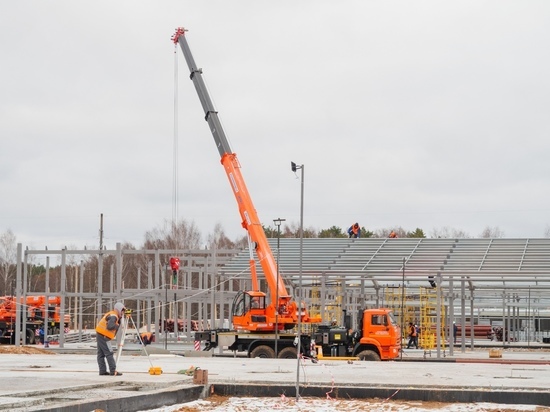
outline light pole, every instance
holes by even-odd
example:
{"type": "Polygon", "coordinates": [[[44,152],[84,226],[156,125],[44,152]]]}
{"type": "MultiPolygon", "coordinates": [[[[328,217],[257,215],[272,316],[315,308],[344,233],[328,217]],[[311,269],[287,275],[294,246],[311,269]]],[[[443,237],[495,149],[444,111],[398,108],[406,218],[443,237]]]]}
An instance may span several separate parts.
{"type": "Polygon", "coordinates": [[[167,350],[168,331],[167,329],[168,323],[168,319],[169,313],[167,316],[168,304],[168,292],[169,280],[166,280],[166,278],[169,272],[168,273],[169,264],[167,263],[166,262],[165,267],[166,268],[164,277],[165,281],[165,301],[164,303],[165,307],[163,313],[164,311],[164,334],[165,336],[164,349],[167,350]]]}
{"type": "Polygon", "coordinates": [[[401,302],[401,355],[401,360],[403,356],[403,336],[405,329],[405,318],[404,320],[405,313],[404,309],[405,295],[405,264],[406,260],[404,256],[403,258],[402,275],[402,281],[401,302]]]}
{"type": "Polygon", "coordinates": [[[280,278],[279,271],[279,267],[280,245],[280,227],[282,222],[287,220],[279,218],[272,220],[277,227],[277,271],[276,290],[276,294],[275,303],[276,301],[275,312],[276,320],[275,324],[276,328],[275,333],[276,338],[275,341],[275,357],[278,358],[278,321],[279,301],[278,303],[279,297],[279,276],[280,278]]]}
{"type": "Polygon", "coordinates": [[[304,165],[298,165],[291,161],[291,169],[295,174],[297,170],[301,170],[301,190],[300,213],[300,241],[299,264],[299,279],[298,320],[297,343],[297,362],[296,385],[296,400],[299,400],[300,369],[301,351],[301,329],[302,299],[302,273],[303,251],[303,216],[304,194],[304,165]]]}

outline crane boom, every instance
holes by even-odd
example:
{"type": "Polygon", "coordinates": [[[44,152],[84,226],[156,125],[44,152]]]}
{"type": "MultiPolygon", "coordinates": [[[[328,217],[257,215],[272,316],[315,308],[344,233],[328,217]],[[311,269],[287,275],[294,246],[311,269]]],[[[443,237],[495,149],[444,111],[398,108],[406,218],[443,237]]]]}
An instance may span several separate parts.
{"type": "Polygon", "coordinates": [[[253,291],[244,295],[237,295],[234,302],[233,315],[233,322],[236,328],[254,331],[268,331],[276,328],[287,329],[292,328],[297,322],[300,315],[303,322],[313,321],[317,322],[321,319],[310,319],[306,311],[299,311],[296,304],[291,298],[282,279],[280,279],[275,260],[264,231],[241,172],[241,167],[236,154],[232,151],[203,79],[202,72],[195,62],[185,37],[186,29],[178,28],[172,39],[175,44],[179,44],[184,56],[190,72],[190,77],[194,85],[205,114],[205,119],[208,123],[238,206],[242,221],[242,227],[248,232],[249,244],[255,251],[271,291],[271,300],[277,302],[265,305],[265,294],[260,292],[252,252],[250,261],[253,291]],[[254,299],[258,299],[260,303],[257,308],[251,309],[254,299]]]}

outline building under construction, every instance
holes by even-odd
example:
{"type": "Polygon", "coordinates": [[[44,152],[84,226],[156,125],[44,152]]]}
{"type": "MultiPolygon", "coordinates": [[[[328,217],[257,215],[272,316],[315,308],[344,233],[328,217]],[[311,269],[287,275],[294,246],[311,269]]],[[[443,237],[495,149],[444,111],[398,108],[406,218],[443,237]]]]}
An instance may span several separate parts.
{"type": "MultiPolygon", "coordinates": [[[[292,296],[301,296],[311,314],[321,316],[324,322],[341,324],[344,313],[351,315],[355,324],[360,309],[390,307],[403,330],[410,321],[420,328],[419,346],[428,351],[444,349],[451,342],[450,337],[456,335],[456,343],[463,346],[473,345],[480,339],[546,344],[550,342],[550,239],[479,239],[359,238],[355,239],[331,238],[268,239],[278,263],[278,270],[292,296]],[[457,324],[456,331],[448,325],[457,324]]],[[[39,294],[61,296],[60,316],[71,315],[71,330],[81,335],[92,329],[99,316],[121,299],[132,312],[138,328],[156,331],[157,340],[192,336],[194,330],[230,327],[231,304],[238,290],[250,290],[250,251],[243,250],[124,250],[119,243],[115,250],[28,250],[19,243],[17,273],[13,294],[22,297],[39,294]],[[180,260],[179,270],[174,273],[169,264],[170,258],[175,256],[180,260]],[[30,270],[33,265],[42,265],[46,271],[40,275],[30,270]]],[[[268,287],[260,281],[260,288],[268,294],[268,287]]],[[[58,341],[63,346],[64,338],[62,330],[58,341]]],[[[261,281],[263,274],[259,267],[258,275],[261,281]]]]}

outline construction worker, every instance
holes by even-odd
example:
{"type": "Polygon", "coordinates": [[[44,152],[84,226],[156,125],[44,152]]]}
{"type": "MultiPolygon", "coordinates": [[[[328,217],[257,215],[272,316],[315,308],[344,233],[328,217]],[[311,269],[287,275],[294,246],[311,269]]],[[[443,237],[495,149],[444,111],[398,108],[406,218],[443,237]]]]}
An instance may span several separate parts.
{"type": "Polygon", "coordinates": [[[418,334],[416,326],[411,322],[409,324],[409,341],[406,349],[410,349],[411,346],[415,346],[416,349],[418,349],[418,339],[417,341],[418,334]]]}
{"type": "Polygon", "coordinates": [[[144,332],[140,334],[141,341],[142,341],[144,346],[148,345],[153,342],[154,342],[154,333],[148,332],[144,332]]]}
{"type": "Polygon", "coordinates": [[[100,320],[96,327],[97,355],[97,360],[99,368],[99,375],[104,375],[119,376],[123,374],[116,370],[116,364],[110,343],[111,340],[115,338],[120,325],[120,320],[123,316],[126,309],[123,303],[119,302],[114,305],[114,310],[107,312],[100,320]],[[107,361],[109,371],[107,371],[105,360],[107,361]]]}
{"type": "Polygon", "coordinates": [[[389,233],[389,238],[396,238],[398,237],[396,233],[392,230],[390,234],[389,233]]]}
{"type": "Polygon", "coordinates": [[[350,226],[347,232],[349,236],[349,238],[360,238],[361,230],[359,225],[357,222],[350,226]]]}

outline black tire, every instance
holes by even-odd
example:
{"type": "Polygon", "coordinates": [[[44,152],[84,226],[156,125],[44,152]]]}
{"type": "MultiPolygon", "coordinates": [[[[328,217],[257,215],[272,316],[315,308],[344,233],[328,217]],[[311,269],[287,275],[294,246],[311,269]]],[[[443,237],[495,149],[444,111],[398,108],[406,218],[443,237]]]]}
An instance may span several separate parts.
{"type": "Polygon", "coordinates": [[[35,343],[35,332],[31,329],[26,329],[26,335],[25,344],[29,344],[31,345],[35,343]]]}
{"type": "Polygon", "coordinates": [[[260,345],[253,349],[250,354],[250,358],[275,358],[275,353],[274,349],[266,345],[260,345]]]}
{"type": "Polygon", "coordinates": [[[363,350],[357,355],[361,361],[379,361],[381,360],[379,355],[375,352],[371,350],[363,350]]]}
{"type": "Polygon", "coordinates": [[[297,349],[294,347],[286,347],[281,350],[280,350],[278,354],[278,358],[285,359],[297,359],[297,349]]]}

